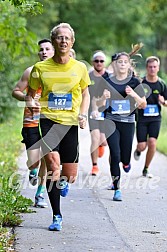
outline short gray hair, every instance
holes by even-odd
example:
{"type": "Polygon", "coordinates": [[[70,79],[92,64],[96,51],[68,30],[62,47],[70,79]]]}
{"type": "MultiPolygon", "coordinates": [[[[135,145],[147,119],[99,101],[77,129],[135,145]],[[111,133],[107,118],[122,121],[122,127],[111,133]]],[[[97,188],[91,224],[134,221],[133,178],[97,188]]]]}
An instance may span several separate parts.
{"type": "Polygon", "coordinates": [[[70,30],[72,37],[73,43],[75,40],[75,33],[73,29],[70,25],[71,24],[65,23],[61,23],[59,24],[52,29],[50,35],[52,41],[52,43],[55,38],[57,34],[57,30],[60,28],[68,28],[70,30]]]}

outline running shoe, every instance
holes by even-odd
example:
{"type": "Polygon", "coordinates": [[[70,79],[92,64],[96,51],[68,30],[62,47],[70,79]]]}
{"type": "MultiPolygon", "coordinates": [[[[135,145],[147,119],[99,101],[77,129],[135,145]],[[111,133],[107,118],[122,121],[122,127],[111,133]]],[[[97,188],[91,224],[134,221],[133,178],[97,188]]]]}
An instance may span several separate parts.
{"type": "Polygon", "coordinates": [[[140,159],[141,153],[140,151],[136,150],[134,152],[134,159],[137,161],[140,159]]]}
{"type": "Polygon", "coordinates": [[[106,146],[99,146],[98,149],[98,157],[100,158],[104,155],[105,147],[106,146]]]}
{"type": "Polygon", "coordinates": [[[154,176],[148,172],[148,168],[144,168],[142,173],[144,177],[151,178],[154,176]]]}
{"type": "Polygon", "coordinates": [[[95,164],[92,168],[91,174],[92,176],[96,176],[98,174],[99,170],[98,166],[96,165],[95,164]]]}
{"type": "Polygon", "coordinates": [[[115,191],[113,199],[115,201],[122,201],[122,195],[120,190],[119,189],[115,191]]]}
{"type": "Polygon", "coordinates": [[[29,181],[31,185],[35,186],[37,184],[38,180],[38,176],[36,171],[34,171],[38,169],[34,169],[30,171],[29,176],[29,181]]]}
{"type": "Polygon", "coordinates": [[[39,195],[35,196],[35,206],[34,204],[35,207],[46,208],[48,207],[47,203],[46,203],[42,193],[39,195]]]}
{"type": "Polygon", "coordinates": [[[114,184],[110,184],[112,185],[108,186],[107,190],[114,190],[114,184]]]}
{"type": "Polygon", "coordinates": [[[66,197],[69,191],[69,185],[67,181],[61,181],[59,182],[60,190],[60,194],[62,197],[66,197]]]}
{"type": "Polygon", "coordinates": [[[62,219],[61,215],[54,215],[53,219],[53,223],[50,225],[48,229],[51,231],[60,231],[62,228],[62,219]]]}
{"type": "Polygon", "coordinates": [[[128,165],[124,165],[123,163],[123,168],[126,173],[128,173],[129,172],[131,168],[131,164],[129,163],[128,165]]]}

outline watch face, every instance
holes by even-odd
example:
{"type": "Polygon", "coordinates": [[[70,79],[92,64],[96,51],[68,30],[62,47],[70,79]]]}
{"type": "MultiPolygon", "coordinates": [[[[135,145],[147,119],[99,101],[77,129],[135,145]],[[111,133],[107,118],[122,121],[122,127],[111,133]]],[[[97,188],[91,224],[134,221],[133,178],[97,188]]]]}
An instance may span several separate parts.
{"type": "Polygon", "coordinates": [[[82,114],[78,115],[87,119],[87,115],[82,114]]]}

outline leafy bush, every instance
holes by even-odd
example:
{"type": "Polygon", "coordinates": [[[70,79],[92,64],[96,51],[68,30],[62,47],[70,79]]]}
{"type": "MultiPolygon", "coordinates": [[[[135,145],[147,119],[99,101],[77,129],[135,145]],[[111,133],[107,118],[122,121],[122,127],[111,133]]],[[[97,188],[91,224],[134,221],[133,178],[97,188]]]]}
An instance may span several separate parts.
{"type": "Polygon", "coordinates": [[[10,231],[13,226],[19,225],[22,221],[19,213],[30,212],[32,211],[28,208],[34,203],[29,199],[23,197],[20,193],[17,186],[18,181],[17,180],[17,176],[13,182],[13,187],[11,188],[9,181],[10,177],[13,173],[13,172],[17,171],[17,158],[19,155],[21,147],[21,135],[20,133],[22,125],[22,109],[20,112],[18,109],[15,119],[11,119],[9,122],[5,122],[0,124],[0,133],[1,137],[0,146],[0,251],[7,252],[6,247],[9,247],[13,241],[13,235],[10,231]]]}
{"type": "Polygon", "coordinates": [[[30,212],[32,212],[29,208],[32,204],[33,203],[31,199],[28,199],[22,196],[19,191],[16,190],[18,189],[13,189],[9,187],[9,179],[6,179],[4,178],[1,184],[2,185],[0,189],[0,199],[1,197],[0,204],[0,226],[14,226],[19,225],[22,221],[20,217],[19,213],[30,212]]]}

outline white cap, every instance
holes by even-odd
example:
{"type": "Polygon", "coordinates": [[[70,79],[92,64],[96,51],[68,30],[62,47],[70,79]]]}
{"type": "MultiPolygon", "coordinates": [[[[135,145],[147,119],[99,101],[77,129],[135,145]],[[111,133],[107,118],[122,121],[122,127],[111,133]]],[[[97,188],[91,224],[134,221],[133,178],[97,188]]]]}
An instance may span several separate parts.
{"type": "Polygon", "coordinates": [[[94,61],[97,57],[101,57],[105,60],[104,61],[106,60],[106,56],[105,55],[102,51],[99,51],[95,53],[92,58],[94,61]]]}

